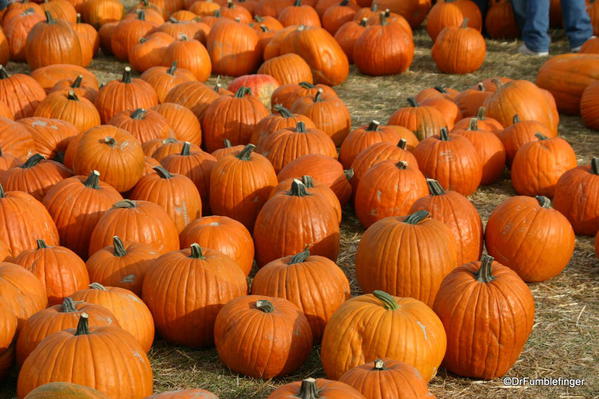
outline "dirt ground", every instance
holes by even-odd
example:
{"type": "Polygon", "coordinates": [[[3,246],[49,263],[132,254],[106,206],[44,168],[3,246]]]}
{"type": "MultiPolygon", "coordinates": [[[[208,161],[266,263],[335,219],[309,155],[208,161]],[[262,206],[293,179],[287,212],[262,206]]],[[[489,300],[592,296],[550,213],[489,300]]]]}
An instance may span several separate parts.
{"type": "MultiPolygon", "coordinates": [[[[599,293],[598,278],[599,262],[594,255],[591,238],[578,237],[574,257],[565,271],[550,281],[530,285],[536,301],[536,316],[534,329],[519,360],[507,375],[511,377],[556,377],[585,379],[584,385],[575,388],[538,386],[505,386],[501,380],[481,381],[454,376],[441,369],[430,385],[431,391],[439,398],[588,398],[599,397],[599,387],[597,379],[599,375],[599,293]]],[[[482,69],[475,73],[461,76],[440,74],[437,70],[430,56],[431,41],[421,28],[414,34],[417,48],[414,62],[409,72],[397,76],[373,78],[360,75],[353,69],[349,79],[335,89],[350,108],[354,126],[364,125],[373,118],[386,122],[392,112],[404,104],[407,97],[424,88],[440,84],[462,90],[487,77],[506,76],[515,79],[535,80],[536,72],[544,60],[517,55],[518,42],[489,41],[487,59],[482,69]]],[[[150,353],[154,374],[156,392],[186,388],[199,387],[214,391],[221,399],[264,398],[276,387],[296,379],[324,376],[319,360],[319,348],[315,347],[308,362],[292,376],[268,381],[260,381],[236,375],[221,365],[214,349],[198,350],[171,346],[158,339],[150,353]]],[[[561,117],[560,134],[571,143],[578,155],[579,163],[588,163],[592,156],[599,156],[599,132],[586,129],[578,117],[561,117]]],[[[342,226],[342,249],[338,263],[351,279],[355,294],[359,294],[354,273],[354,256],[363,230],[353,215],[353,211],[349,206],[345,211],[342,226]]],[[[500,183],[479,189],[471,198],[485,221],[492,210],[506,198],[515,194],[507,177],[500,183]]],[[[105,56],[94,61],[91,68],[102,82],[117,78],[125,65],[105,56]]],[[[16,375],[14,370],[10,378],[0,385],[0,398],[13,398],[16,375]]],[[[567,52],[567,44],[559,32],[554,35],[553,53],[567,52]]],[[[25,65],[10,64],[8,70],[14,72],[27,70],[25,65]]]]}

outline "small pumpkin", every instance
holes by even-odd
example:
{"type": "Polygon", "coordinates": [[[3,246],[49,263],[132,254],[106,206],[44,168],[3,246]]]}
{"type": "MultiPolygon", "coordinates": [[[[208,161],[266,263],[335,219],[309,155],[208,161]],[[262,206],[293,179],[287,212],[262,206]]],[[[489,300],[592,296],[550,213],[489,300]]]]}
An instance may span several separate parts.
{"type": "Polygon", "coordinates": [[[354,64],[353,54],[353,50],[355,43],[362,33],[364,32],[368,25],[368,18],[363,18],[358,21],[349,21],[340,26],[334,35],[335,40],[338,42],[343,51],[346,55],[350,64],[354,64]]]}
{"type": "Polygon", "coordinates": [[[239,76],[251,73],[256,70],[259,64],[261,57],[258,44],[259,37],[255,30],[248,25],[243,23],[234,21],[226,18],[221,18],[211,29],[207,39],[207,49],[211,60],[214,73],[231,76],[239,76]]]}
{"type": "Polygon", "coordinates": [[[166,64],[165,60],[166,50],[170,44],[174,42],[175,38],[164,32],[154,31],[153,33],[149,33],[134,43],[128,51],[127,57],[132,68],[140,72],[144,72],[154,67],[166,64]]]}
{"type": "Polygon", "coordinates": [[[186,107],[191,110],[200,121],[209,105],[220,96],[218,92],[212,88],[201,82],[195,81],[189,82],[181,83],[171,89],[165,97],[164,102],[175,103],[186,107]]]}
{"type": "Polygon", "coordinates": [[[52,382],[40,386],[30,392],[25,397],[25,399],[109,399],[109,397],[102,393],[92,388],[77,384],[62,382],[52,382]]]}
{"type": "Polygon", "coordinates": [[[358,9],[359,9],[355,2],[350,3],[350,0],[341,0],[338,4],[325,10],[321,17],[322,21],[322,25],[331,35],[335,35],[339,28],[345,23],[353,20],[358,9]]]}
{"type": "Polygon", "coordinates": [[[79,97],[72,89],[65,93],[57,92],[49,95],[39,104],[34,113],[34,116],[59,119],[73,124],[77,128],[79,132],[84,132],[101,124],[100,115],[92,102],[88,99],[84,97],[79,97]]]}
{"type": "Polygon", "coordinates": [[[329,86],[322,84],[314,84],[304,81],[296,84],[285,84],[278,87],[272,94],[271,99],[271,103],[273,106],[273,111],[275,106],[279,105],[289,109],[296,100],[305,96],[310,96],[314,97],[318,92],[318,89],[322,89],[323,92],[321,96],[323,98],[334,97],[338,97],[335,91],[329,86]]]}
{"type": "Polygon", "coordinates": [[[84,97],[94,103],[97,97],[98,93],[98,88],[93,84],[95,83],[89,81],[89,79],[84,79],[83,75],[79,75],[74,79],[64,79],[59,81],[49,90],[48,94],[59,92],[63,94],[68,94],[72,89],[78,97],[84,97]]]}
{"type": "Polygon", "coordinates": [[[350,386],[342,382],[322,378],[316,379],[312,378],[308,378],[301,381],[289,383],[278,388],[269,395],[267,399],[281,399],[292,398],[311,399],[320,397],[330,399],[366,399],[361,393],[350,386]]]}
{"type": "Polygon", "coordinates": [[[441,31],[434,43],[431,54],[434,61],[441,72],[455,74],[462,74],[471,73],[481,68],[486,57],[486,42],[479,30],[468,27],[468,18],[465,18],[460,26],[456,27],[447,27],[441,31]]]}
{"type": "Polygon", "coordinates": [[[60,81],[66,79],[76,79],[79,75],[83,75],[83,79],[88,85],[97,89],[99,86],[98,80],[94,73],[81,66],[70,64],[54,64],[46,66],[31,71],[31,75],[42,87],[47,92],[60,81]]]}
{"type": "Polygon", "coordinates": [[[154,22],[146,20],[146,15],[144,10],[136,10],[134,18],[125,18],[119,22],[111,36],[111,51],[118,60],[122,61],[126,61],[132,47],[144,36],[156,28],[157,24],[154,22]]]}
{"type": "Polygon", "coordinates": [[[134,110],[125,110],[114,115],[109,122],[109,124],[115,126],[128,132],[140,141],[142,145],[148,141],[155,139],[164,139],[173,135],[173,133],[167,121],[156,111],[139,108],[134,110]]]}
{"type": "Polygon", "coordinates": [[[412,131],[417,137],[420,140],[437,134],[440,129],[447,126],[445,119],[441,112],[434,107],[430,106],[422,106],[413,98],[408,98],[409,107],[400,108],[392,114],[388,121],[388,125],[398,125],[406,128],[412,131]]]}
{"type": "Polygon", "coordinates": [[[153,109],[163,116],[174,133],[174,137],[178,140],[185,142],[186,141],[196,145],[200,145],[202,140],[202,134],[201,125],[199,121],[192,111],[186,107],[179,104],[164,102],[156,106],[153,109]]]}
{"type": "Polygon", "coordinates": [[[547,127],[538,121],[532,120],[521,120],[519,115],[515,113],[511,125],[507,125],[505,129],[498,134],[498,136],[504,145],[506,152],[506,161],[511,164],[518,150],[526,143],[533,142],[537,140],[536,134],[539,133],[545,137],[555,137],[556,135],[547,127]]]}
{"type": "Polygon", "coordinates": [[[166,48],[164,57],[167,64],[171,64],[175,63],[179,66],[191,72],[197,81],[206,81],[210,76],[212,68],[210,57],[208,52],[204,46],[200,41],[191,39],[184,35],[181,35],[166,48]]]}
{"type": "Polygon", "coordinates": [[[9,75],[3,65],[0,65],[0,97],[16,119],[32,116],[39,103],[46,97],[46,93],[41,85],[29,75],[19,74],[9,75]]]}
{"type": "Polygon", "coordinates": [[[309,65],[299,56],[293,53],[290,53],[271,58],[265,61],[260,67],[257,72],[259,74],[267,74],[273,76],[281,85],[292,84],[296,84],[303,82],[313,83],[313,76],[309,65]]]}
{"type": "Polygon", "coordinates": [[[257,125],[250,139],[250,142],[256,144],[257,148],[262,148],[264,139],[269,135],[279,130],[286,128],[292,128],[296,126],[299,121],[303,122],[307,128],[314,128],[316,127],[310,118],[304,115],[291,113],[287,108],[279,104],[277,104],[272,107],[273,113],[263,118],[257,125]]]}
{"type": "Polygon", "coordinates": [[[177,61],[173,61],[170,67],[160,66],[154,66],[146,70],[142,73],[141,78],[150,84],[156,92],[160,103],[164,103],[167,94],[172,88],[181,83],[197,80],[196,76],[189,70],[184,68],[179,68],[177,61]]]}
{"type": "Polygon", "coordinates": [[[437,3],[431,8],[428,17],[426,28],[428,34],[435,43],[445,28],[457,27],[463,24],[480,32],[482,27],[482,16],[478,7],[466,8],[463,4],[472,2],[464,0],[445,0],[437,3]]]}

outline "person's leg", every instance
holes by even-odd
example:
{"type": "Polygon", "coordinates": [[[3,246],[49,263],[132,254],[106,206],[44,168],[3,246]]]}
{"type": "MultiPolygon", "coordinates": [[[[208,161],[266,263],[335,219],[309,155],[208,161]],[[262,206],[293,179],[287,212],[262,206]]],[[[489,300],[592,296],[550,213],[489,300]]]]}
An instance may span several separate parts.
{"type": "Polygon", "coordinates": [[[548,52],[550,44],[549,27],[550,0],[528,0],[526,7],[526,19],[523,26],[522,33],[522,37],[526,47],[534,52],[539,53],[548,52]]]}
{"type": "Polygon", "coordinates": [[[585,0],[561,0],[562,11],[563,15],[563,22],[570,44],[571,49],[577,49],[593,35],[593,30],[590,18],[586,9],[586,5],[585,0]]]}
{"type": "Polygon", "coordinates": [[[527,0],[512,0],[511,2],[515,17],[521,31],[523,28],[524,24],[526,20],[527,6],[527,0]]]}

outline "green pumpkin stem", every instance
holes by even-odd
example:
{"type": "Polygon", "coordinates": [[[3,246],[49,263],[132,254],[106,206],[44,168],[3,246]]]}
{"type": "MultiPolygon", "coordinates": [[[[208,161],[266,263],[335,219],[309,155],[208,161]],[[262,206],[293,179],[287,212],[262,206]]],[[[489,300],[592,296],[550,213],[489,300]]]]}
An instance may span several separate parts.
{"type": "Polygon", "coordinates": [[[126,83],[131,83],[132,81],[132,71],[131,67],[127,66],[124,69],[124,71],[122,77],[121,82],[126,83]]]}
{"type": "Polygon", "coordinates": [[[251,89],[248,87],[242,86],[237,90],[235,94],[235,98],[242,98],[248,95],[252,94],[251,89]]]}
{"type": "Polygon", "coordinates": [[[460,26],[460,28],[464,29],[467,28],[468,28],[469,18],[464,18],[460,26]]]}
{"type": "Polygon", "coordinates": [[[480,106],[476,115],[476,118],[479,120],[485,120],[486,118],[486,108],[481,106],[481,108],[480,106]]]}
{"type": "Polygon", "coordinates": [[[305,123],[301,121],[298,121],[295,128],[295,132],[301,133],[305,133],[306,131],[305,123]]]}
{"type": "Polygon", "coordinates": [[[67,99],[73,101],[79,101],[79,99],[77,95],[74,90],[70,89],[69,90],[67,94],[67,99]]]}
{"type": "Polygon", "coordinates": [[[300,263],[302,263],[306,261],[310,255],[309,247],[305,247],[307,248],[303,251],[299,253],[294,255],[290,260],[288,264],[290,265],[300,263]]]}
{"type": "Polygon", "coordinates": [[[482,82],[478,82],[476,86],[477,86],[477,90],[480,91],[485,91],[485,87],[483,83],[482,82]]]}
{"type": "Polygon", "coordinates": [[[37,239],[36,241],[37,249],[44,249],[48,248],[46,242],[42,239],[37,239]]]}
{"type": "Polygon", "coordinates": [[[314,182],[312,176],[306,175],[305,175],[301,177],[302,184],[303,183],[306,187],[307,188],[313,188],[314,186],[314,182]]]}
{"type": "Polygon", "coordinates": [[[154,166],[152,169],[158,174],[158,176],[164,179],[169,179],[173,178],[173,175],[167,170],[163,167],[159,165],[158,166],[154,166]]]}
{"type": "Polygon", "coordinates": [[[107,291],[106,287],[100,283],[98,282],[93,282],[87,286],[89,287],[89,288],[102,291],[107,291]]]}
{"type": "Polygon", "coordinates": [[[43,155],[39,154],[34,154],[23,164],[19,168],[28,169],[34,167],[40,163],[41,161],[46,159],[43,155]]]}
{"type": "Polygon", "coordinates": [[[446,193],[444,189],[438,181],[434,179],[428,178],[426,180],[428,188],[429,188],[430,195],[437,196],[443,195],[446,193]]]}
{"type": "Polygon", "coordinates": [[[343,0],[338,4],[341,6],[347,6],[349,4],[349,0],[343,0]]]}
{"type": "Polygon", "coordinates": [[[191,143],[186,141],[187,142],[184,142],[180,155],[185,156],[189,156],[190,154],[191,143]]]}
{"type": "Polygon", "coordinates": [[[379,21],[381,26],[384,26],[388,24],[387,17],[389,16],[386,14],[386,10],[385,12],[381,12],[379,15],[379,21]]]}
{"type": "Polygon", "coordinates": [[[407,147],[407,140],[403,138],[399,140],[397,146],[398,147],[403,150],[405,150],[407,147]]]}
{"type": "Polygon", "coordinates": [[[596,174],[594,175],[599,175],[599,158],[597,157],[591,159],[591,173],[596,174]]]}
{"type": "Polygon", "coordinates": [[[73,335],[77,336],[82,335],[86,335],[90,334],[88,322],[88,317],[89,317],[87,313],[82,313],[80,316],[76,330],[75,334],[73,335]]]}
{"type": "Polygon", "coordinates": [[[293,179],[290,190],[287,194],[291,196],[296,196],[301,197],[309,195],[309,193],[307,192],[305,184],[300,180],[298,179],[293,179]]]}
{"type": "Polygon", "coordinates": [[[108,136],[104,138],[103,142],[108,145],[112,147],[116,144],[116,140],[112,137],[108,136]]]}
{"type": "Polygon", "coordinates": [[[140,120],[144,119],[148,111],[142,108],[138,108],[132,112],[130,116],[131,118],[136,120],[140,120]]]}
{"type": "Polygon", "coordinates": [[[124,199],[124,200],[116,202],[112,207],[112,208],[116,208],[127,209],[136,208],[136,204],[134,200],[128,199],[124,199]]]}
{"type": "Polygon", "coordinates": [[[5,196],[5,193],[4,189],[1,183],[0,185],[0,198],[5,198],[6,194],[5,196]]]}
{"type": "Polygon", "coordinates": [[[113,255],[117,257],[122,257],[128,254],[127,253],[127,252],[122,241],[117,235],[113,236],[113,255]]]}
{"type": "Polygon", "coordinates": [[[407,101],[410,107],[418,107],[419,105],[415,97],[408,97],[407,101]]]}
{"type": "Polygon", "coordinates": [[[145,11],[143,9],[139,9],[138,11],[137,9],[137,16],[138,20],[140,20],[144,21],[146,18],[145,11]]]}
{"type": "Polygon", "coordinates": [[[467,130],[471,131],[475,131],[479,130],[478,127],[478,119],[476,118],[471,118],[469,122],[469,125],[467,130]]]}
{"type": "Polygon", "coordinates": [[[227,8],[234,8],[235,6],[232,0],[227,0],[227,8]]]}
{"type": "Polygon", "coordinates": [[[302,0],[295,0],[293,5],[296,7],[298,7],[302,6],[302,0]]]}
{"type": "Polygon", "coordinates": [[[384,291],[380,290],[373,290],[373,295],[382,302],[383,302],[385,309],[390,310],[395,310],[399,309],[399,306],[396,301],[391,295],[384,291]]]}
{"type": "Polygon", "coordinates": [[[442,86],[435,86],[434,89],[440,93],[445,94],[447,94],[447,89],[442,86]]]}
{"type": "Polygon", "coordinates": [[[481,282],[488,283],[496,278],[492,275],[492,264],[495,259],[491,256],[486,254],[481,257],[481,266],[477,272],[475,272],[475,276],[476,280],[481,282]]]}
{"type": "Polygon", "coordinates": [[[299,82],[301,83],[297,84],[303,88],[308,89],[312,89],[316,87],[314,84],[307,82],[303,81],[305,82],[299,82]]]}
{"type": "Polygon", "coordinates": [[[196,259],[206,259],[203,253],[202,249],[200,245],[196,243],[192,243],[190,247],[191,248],[191,252],[190,257],[196,259]]]}
{"type": "Polygon", "coordinates": [[[6,79],[10,77],[10,76],[4,66],[0,64],[0,80],[6,79]]]}
{"type": "Polygon", "coordinates": [[[273,110],[276,112],[277,112],[284,118],[291,118],[293,115],[289,110],[282,105],[281,104],[277,104],[273,106],[273,110]]]}
{"type": "Polygon", "coordinates": [[[67,297],[62,301],[60,312],[65,313],[71,313],[76,311],[76,302],[72,299],[73,298],[67,297]]]}
{"type": "Polygon", "coordinates": [[[82,18],[80,13],[77,13],[76,16],[76,22],[77,24],[81,24],[82,22],[82,18]]]}
{"type": "Polygon", "coordinates": [[[347,180],[350,181],[354,176],[354,170],[350,168],[351,169],[344,170],[344,174],[347,180]]]}
{"type": "Polygon", "coordinates": [[[381,124],[379,121],[375,120],[371,120],[369,124],[365,130],[368,131],[378,131],[381,124]]]}
{"type": "Polygon", "coordinates": [[[313,378],[306,378],[301,383],[300,390],[297,397],[301,399],[317,399],[320,397],[318,393],[318,388],[316,384],[316,380],[313,378]]]}
{"type": "Polygon", "coordinates": [[[230,140],[225,138],[224,141],[224,148],[231,148],[232,146],[232,144],[230,140]]]}
{"type": "Polygon", "coordinates": [[[449,141],[449,133],[447,128],[443,127],[440,131],[440,140],[443,141],[449,141]]]}
{"type": "Polygon", "coordinates": [[[548,137],[545,136],[539,132],[535,133],[535,136],[539,141],[548,140],[548,137]]]}
{"type": "Polygon", "coordinates": [[[236,156],[237,158],[244,161],[248,161],[251,160],[251,155],[254,150],[255,150],[256,146],[253,144],[247,144],[236,156]]]}
{"type": "Polygon", "coordinates": [[[262,16],[258,15],[254,15],[254,21],[258,22],[260,25],[263,21],[264,23],[264,18],[262,16]]]}
{"type": "Polygon", "coordinates": [[[513,125],[514,124],[521,122],[520,118],[518,114],[514,114],[512,121],[513,125]]]}
{"type": "Polygon", "coordinates": [[[173,61],[171,65],[167,70],[166,72],[171,75],[174,76],[176,72],[177,68],[177,61],[173,61]]]}
{"type": "Polygon", "coordinates": [[[271,313],[275,310],[274,306],[271,301],[265,300],[257,300],[255,304],[256,308],[261,311],[265,313],[271,313]]]}
{"type": "Polygon", "coordinates": [[[396,165],[399,169],[404,170],[406,170],[408,167],[408,163],[405,161],[399,161],[396,165]]]}
{"type": "Polygon", "coordinates": [[[373,370],[380,371],[381,371],[385,370],[384,363],[385,362],[381,359],[375,359],[374,363],[374,367],[373,370]]]}
{"type": "Polygon", "coordinates": [[[368,18],[365,17],[361,19],[359,23],[360,26],[365,27],[368,25],[368,18]]]}
{"type": "Polygon", "coordinates": [[[270,32],[270,30],[266,25],[262,24],[260,25],[259,26],[260,30],[264,33],[270,32]]]}
{"type": "Polygon", "coordinates": [[[82,79],[83,81],[83,77],[82,75],[78,75],[73,82],[70,87],[74,89],[79,88],[81,87],[82,79]]]}
{"type": "Polygon", "coordinates": [[[415,225],[418,224],[430,216],[429,212],[425,210],[419,210],[406,217],[403,221],[404,223],[411,224],[415,225]]]}
{"type": "Polygon", "coordinates": [[[97,189],[101,188],[99,186],[99,179],[100,173],[96,170],[92,170],[92,171],[83,183],[83,185],[89,188],[97,189]]]}
{"type": "Polygon", "coordinates": [[[46,19],[46,23],[49,24],[55,24],[56,22],[56,21],[48,10],[45,10],[44,12],[46,19]]]}
{"type": "Polygon", "coordinates": [[[540,206],[544,208],[550,208],[551,206],[551,201],[548,197],[542,196],[535,196],[540,206]]]}
{"type": "Polygon", "coordinates": [[[314,101],[315,103],[323,101],[322,98],[323,93],[323,89],[322,88],[318,88],[314,98],[314,101]]]}

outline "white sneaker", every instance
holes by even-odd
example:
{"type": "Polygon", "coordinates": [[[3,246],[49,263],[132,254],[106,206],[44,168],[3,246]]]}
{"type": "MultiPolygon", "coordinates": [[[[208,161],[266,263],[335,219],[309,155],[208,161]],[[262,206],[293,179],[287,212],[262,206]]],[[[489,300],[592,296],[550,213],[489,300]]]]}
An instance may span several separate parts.
{"type": "Polygon", "coordinates": [[[524,42],[518,49],[518,52],[525,55],[536,56],[548,56],[549,52],[548,51],[540,52],[536,52],[528,48],[524,42]]]}
{"type": "MultiPolygon", "coordinates": [[[[577,53],[581,50],[582,46],[581,44],[580,46],[574,47],[569,50],[573,53],[577,53]]],[[[592,35],[587,41],[593,39],[595,39],[597,36],[592,35]]]]}

